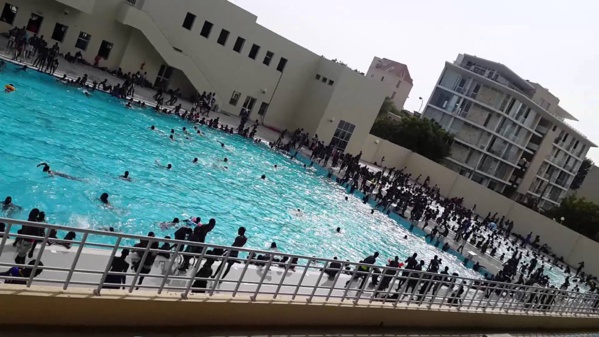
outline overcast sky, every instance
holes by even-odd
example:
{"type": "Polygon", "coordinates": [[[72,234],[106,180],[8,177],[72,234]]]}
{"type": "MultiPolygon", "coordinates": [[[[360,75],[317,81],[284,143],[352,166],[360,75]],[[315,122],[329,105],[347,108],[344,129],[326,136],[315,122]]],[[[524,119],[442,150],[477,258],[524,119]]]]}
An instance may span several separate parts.
{"type": "MultiPolygon", "coordinates": [[[[599,22],[599,1],[527,0],[484,1],[476,0],[439,0],[417,1],[389,0],[230,0],[234,3],[258,16],[258,23],[326,58],[338,59],[365,73],[374,56],[384,57],[407,64],[415,83],[405,108],[418,111],[420,96],[427,100],[446,61],[453,61],[459,53],[467,53],[505,64],[525,79],[539,83],[548,89],[561,100],[560,105],[580,120],[570,123],[594,142],[599,143],[599,22]]],[[[599,164],[599,150],[595,148],[588,155],[599,164]]]]}

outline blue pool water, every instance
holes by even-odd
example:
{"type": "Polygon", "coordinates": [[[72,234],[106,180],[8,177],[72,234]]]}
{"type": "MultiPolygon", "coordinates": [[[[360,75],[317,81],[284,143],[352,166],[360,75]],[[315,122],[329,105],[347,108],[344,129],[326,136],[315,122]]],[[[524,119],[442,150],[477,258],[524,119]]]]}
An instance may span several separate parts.
{"type": "Polygon", "coordinates": [[[476,273],[463,267],[456,257],[441,252],[410,233],[395,221],[380,213],[370,214],[371,207],[351,195],[346,202],[343,188],[299,164],[241,137],[201,127],[206,137],[193,136],[189,141],[182,137],[182,126],[194,130],[191,125],[173,117],[160,115],[151,110],[126,109],[120,101],[100,93],[88,99],[80,90],[65,86],[51,77],[32,71],[16,73],[11,66],[0,75],[3,84],[12,83],[18,89],[12,94],[0,94],[0,159],[0,197],[11,195],[15,204],[22,206],[25,210],[14,217],[26,219],[29,208],[36,207],[46,212],[48,222],[83,228],[99,228],[111,226],[122,232],[144,235],[153,230],[159,237],[173,233],[159,229],[158,222],[200,215],[205,223],[210,217],[217,220],[217,227],[208,237],[207,242],[228,245],[232,243],[239,225],[247,228],[248,248],[266,249],[272,241],[276,241],[281,251],[323,257],[337,256],[341,259],[358,261],[378,250],[383,261],[396,255],[403,259],[415,252],[427,262],[436,254],[461,275],[479,277],[476,273]],[[54,170],[84,179],[82,182],[47,176],[36,164],[47,161],[54,170]],[[102,192],[108,192],[114,209],[102,208],[98,199],[102,192]],[[130,171],[132,183],[117,178],[126,170],[130,171]],[[155,164],[156,159],[164,164],[172,163],[173,169],[168,171],[155,164]],[[176,129],[175,142],[168,140],[170,129],[176,129]],[[222,169],[224,156],[228,158],[228,170],[222,169]],[[149,131],[151,124],[166,133],[149,131]],[[200,158],[197,165],[191,164],[194,157],[200,158]],[[334,233],[337,226],[342,228],[342,234],[334,233]],[[260,179],[262,173],[268,176],[266,181],[260,179]],[[224,150],[217,141],[227,144],[224,150]]]}

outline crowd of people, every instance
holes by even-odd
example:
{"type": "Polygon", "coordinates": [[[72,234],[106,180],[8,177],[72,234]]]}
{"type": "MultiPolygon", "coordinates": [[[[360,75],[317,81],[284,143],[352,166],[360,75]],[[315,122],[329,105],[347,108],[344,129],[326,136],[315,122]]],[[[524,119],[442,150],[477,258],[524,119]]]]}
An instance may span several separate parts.
{"type": "MultiPolygon", "coordinates": [[[[453,241],[460,245],[454,250],[461,253],[467,243],[503,263],[503,269],[495,275],[486,272],[487,280],[524,285],[539,285],[554,289],[544,264],[561,269],[567,274],[573,274],[573,280],[568,277],[558,289],[580,291],[580,285],[585,284],[593,291],[597,291],[595,284],[596,277],[584,273],[582,261],[574,274],[561,258],[551,254],[549,246],[541,244],[539,235],[532,240],[532,233],[523,238],[512,234],[514,223],[497,214],[490,214],[480,220],[473,209],[464,207],[462,198],[442,198],[437,185],[431,186],[428,177],[420,184],[421,176],[413,177],[402,169],[371,170],[360,162],[362,153],[354,155],[340,151],[333,143],[327,145],[316,136],[311,136],[301,128],[291,132],[284,130],[276,141],[269,144],[272,149],[285,154],[294,160],[302,148],[309,150],[310,167],[316,162],[329,170],[327,177],[342,185],[350,195],[361,191],[363,203],[373,202],[372,212],[378,210],[387,214],[395,213],[416,224],[423,223],[423,230],[432,226],[424,239],[432,242],[445,242],[440,249],[445,252],[453,249],[449,243],[450,233],[454,233],[453,241]],[[506,248],[498,255],[500,247],[506,248]]],[[[352,270],[347,263],[335,262],[322,267],[332,280],[342,273],[352,275],[346,286],[351,287],[355,281],[360,281],[359,290],[368,285],[375,290],[377,297],[399,296],[397,292],[386,292],[392,279],[400,272],[394,268],[404,268],[396,291],[403,287],[404,291],[422,299],[430,292],[436,293],[441,285],[450,286],[457,273],[449,274],[449,266],[442,266],[442,260],[436,256],[427,265],[414,254],[402,263],[395,257],[391,259],[384,270],[371,269],[378,257],[376,253],[358,262],[363,264],[352,270]],[[427,271],[433,276],[418,280],[410,277],[412,271],[427,271]],[[367,275],[373,275],[369,285],[366,279],[367,275]]],[[[218,110],[215,94],[203,92],[194,96],[192,108],[188,111],[176,104],[181,94],[179,89],[167,91],[160,87],[153,98],[155,102],[154,108],[157,112],[174,115],[194,123],[194,133],[203,135],[197,125],[204,125],[230,134],[235,133],[255,140],[259,121],[247,126],[251,113],[244,107],[240,113],[240,124],[235,128],[221,123],[218,117],[210,119],[209,112],[218,110]]],[[[175,248],[166,242],[160,246],[152,231],[146,240],[141,241],[130,250],[123,250],[121,256],[114,259],[104,287],[122,287],[126,278],[120,274],[129,268],[140,272],[139,285],[151,270],[157,256],[169,257],[175,248]],[[142,255],[148,246],[158,252],[142,255]]],[[[237,249],[247,244],[246,229],[241,226],[229,250],[213,249],[206,253],[205,262],[195,275],[201,278],[193,287],[197,292],[206,287],[205,278],[226,277],[239,254],[237,249]],[[213,264],[225,255],[231,259],[219,265],[216,271],[212,271],[213,264]]],[[[36,57],[34,64],[41,71],[54,72],[59,49],[57,45],[49,49],[42,37],[24,38],[20,29],[15,28],[11,33],[9,48],[15,48],[15,59],[36,57]]],[[[147,103],[133,98],[135,86],[143,82],[143,74],[139,71],[135,74],[122,74],[125,82],[111,85],[106,81],[88,83],[87,74],[75,80],[62,77],[63,84],[81,87],[89,97],[94,90],[102,90],[124,101],[127,108],[137,105],[144,108],[147,103]]],[[[203,244],[216,225],[216,220],[211,218],[206,225],[197,217],[182,222],[177,219],[159,225],[163,229],[175,229],[174,238],[203,244]]],[[[18,239],[13,243],[18,248],[15,263],[21,266],[9,273],[26,273],[26,257],[32,258],[38,239],[18,239]]],[[[297,262],[262,254],[251,262],[259,265],[271,261],[292,270],[297,262]]],[[[8,196],[2,204],[3,214],[15,214],[22,210],[8,196]]],[[[27,236],[42,237],[46,234],[38,227],[22,226],[18,233],[27,236]]],[[[76,180],[81,179],[51,169],[48,163],[41,163],[44,172],[53,176],[76,180]]],[[[48,236],[68,248],[77,235],[73,232],[67,233],[63,240],[57,240],[54,230],[48,236]]],[[[33,208],[28,216],[28,221],[45,222],[45,213],[33,208]]],[[[176,249],[183,253],[198,254],[200,246],[192,245],[179,245],[176,249]]],[[[191,255],[184,255],[183,261],[177,268],[179,272],[187,272],[190,267],[191,255]]],[[[464,289],[457,285],[452,297],[458,302],[464,289]]],[[[102,204],[110,205],[108,193],[102,193],[99,199],[102,204]]],[[[476,262],[472,268],[476,271],[482,271],[483,267],[476,262]]],[[[119,178],[131,181],[128,171],[119,178]]],[[[186,137],[191,134],[184,126],[182,136],[186,137]]],[[[175,131],[171,130],[170,139],[174,140],[175,131]]],[[[170,170],[173,165],[167,164],[163,167],[170,170]]],[[[158,131],[155,126],[150,126],[150,131],[158,131]]],[[[0,223],[0,233],[6,227],[0,223]]]]}

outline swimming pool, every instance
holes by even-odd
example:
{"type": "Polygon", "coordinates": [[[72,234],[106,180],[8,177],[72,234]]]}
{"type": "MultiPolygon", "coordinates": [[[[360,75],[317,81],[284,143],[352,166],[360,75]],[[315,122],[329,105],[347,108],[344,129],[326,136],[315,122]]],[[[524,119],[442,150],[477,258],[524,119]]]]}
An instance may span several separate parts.
{"type": "Polygon", "coordinates": [[[89,99],[78,89],[64,86],[53,78],[30,70],[16,73],[13,66],[9,66],[0,76],[4,82],[14,84],[17,92],[1,95],[0,120],[0,159],[0,194],[11,195],[14,203],[25,208],[16,218],[26,219],[28,210],[34,207],[46,212],[48,222],[83,228],[99,228],[111,226],[119,231],[143,235],[153,230],[159,237],[172,234],[172,230],[162,230],[157,223],[179,217],[201,216],[205,223],[211,217],[218,221],[206,242],[227,245],[232,243],[239,225],[247,227],[248,248],[265,249],[275,240],[281,251],[323,257],[337,256],[344,260],[358,261],[376,251],[381,253],[380,264],[396,255],[403,259],[415,252],[427,262],[438,254],[451,269],[463,276],[481,277],[476,273],[463,267],[457,258],[432,247],[380,212],[370,215],[371,207],[346,194],[343,188],[319,175],[315,171],[239,136],[201,127],[206,137],[193,136],[188,141],[182,134],[183,125],[193,131],[193,126],[174,117],[159,114],[150,109],[126,109],[120,101],[99,92],[89,99]],[[48,176],[35,166],[41,162],[48,162],[54,170],[81,178],[83,182],[48,176]],[[109,193],[114,209],[103,208],[98,199],[103,192],[109,193]],[[128,182],[118,178],[126,170],[130,171],[133,182],[128,182]],[[167,170],[155,164],[155,160],[173,165],[173,170],[167,170]],[[168,140],[169,129],[176,129],[175,142],[168,140]],[[165,133],[148,130],[152,124],[165,133]],[[221,160],[228,157],[227,170],[221,160]],[[342,227],[342,234],[335,233],[336,227],[342,227]],[[199,159],[198,164],[191,164],[194,157],[199,159]],[[267,176],[266,180],[259,179],[262,174],[267,176]],[[226,143],[223,149],[218,141],[226,143]]]}

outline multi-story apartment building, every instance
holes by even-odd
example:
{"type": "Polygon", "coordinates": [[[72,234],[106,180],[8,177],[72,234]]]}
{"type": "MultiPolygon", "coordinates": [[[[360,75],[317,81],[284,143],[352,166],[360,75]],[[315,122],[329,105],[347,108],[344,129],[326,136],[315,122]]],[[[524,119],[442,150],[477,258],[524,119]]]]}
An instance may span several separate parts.
{"type": "Polygon", "coordinates": [[[445,161],[446,166],[495,191],[509,197],[523,201],[532,199],[538,208],[549,208],[561,202],[590,147],[597,147],[594,143],[566,123],[566,119],[577,120],[559,105],[559,99],[540,85],[523,79],[503,64],[461,53],[453,63],[447,62],[423,112],[423,117],[435,120],[444,128],[456,136],[451,148],[451,154],[445,161]]]}
{"type": "MultiPolygon", "coordinates": [[[[301,128],[344,151],[356,154],[360,151],[385,97],[391,95],[386,85],[372,81],[346,66],[327,59],[258,24],[256,16],[228,1],[199,0],[0,0],[0,31],[5,32],[15,28],[25,28],[29,37],[35,34],[44,38],[50,46],[58,44],[61,53],[80,53],[89,64],[98,59],[99,67],[133,73],[141,71],[149,82],[174,89],[179,87],[185,98],[202,91],[216,93],[217,103],[222,111],[236,115],[244,108],[250,111],[252,120],[261,119],[265,125],[280,130],[301,128]]],[[[104,78],[89,78],[100,82],[104,78]]]]}
{"type": "Polygon", "coordinates": [[[374,57],[366,75],[367,78],[380,82],[387,86],[389,92],[391,92],[390,97],[398,109],[403,109],[403,108],[413,86],[413,81],[409,71],[407,65],[391,60],[384,58],[374,57]]]}

